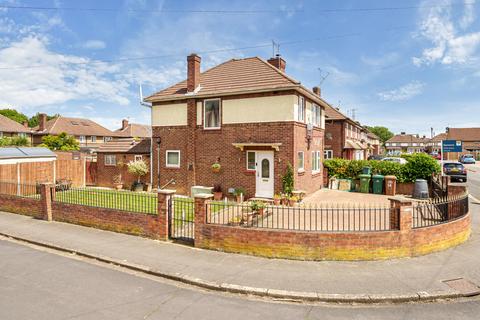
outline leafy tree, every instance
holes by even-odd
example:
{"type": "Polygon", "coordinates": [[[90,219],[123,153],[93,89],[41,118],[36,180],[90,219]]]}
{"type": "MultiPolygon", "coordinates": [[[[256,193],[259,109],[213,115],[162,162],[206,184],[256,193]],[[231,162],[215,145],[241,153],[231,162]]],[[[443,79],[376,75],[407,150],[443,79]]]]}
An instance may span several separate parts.
{"type": "MultiPolygon", "coordinates": [[[[37,113],[37,114],[28,119],[28,123],[29,127],[35,127],[39,125],[39,113],[37,113]]],[[[47,121],[60,116],[59,114],[55,114],[53,115],[47,115],[47,121]]]]}
{"type": "Polygon", "coordinates": [[[80,149],[78,141],[72,136],[68,135],[64,132],[63,132],[57,136],[53,135],[48,135],[43,137],[41,146],[46,147],[53,151],[57,150],[66,151],[74,151],[80,149]]]}
{"type": "Polygon", "coordinates": [[[367,127],[369,131],[373,133],[379,137],[383,145],[384,143],[395,135],[387,128],[382,126],[375,126],[373,127],[367,127]]]}
{"type": "Polygon", "coordinates": [[[0,114],[8,118],[21,124],[29,120],[27,116],[25,114],[21,113],[16,110],[12,109],[1,109],[0,112],[0,114]]]}
{"type": "Polygon", "coordinates": [[[25,137],[16,136],[14,137],[1,137],[0,140],[0,147],[15,146],[28,146],[30,145],[29,140],[25,137]]]}
{"type": "Polygon", "coordinates": [[[148,167],[144,160],[138,160],[136,161],[131,161],[127,164],[127,168],[128,172],[133,174],[137,176],[137,182],[140,183],[140,178],[148,173],[148,167]]]}
{"type": "Polygon", "coordinates": [[[282,178],[282,183],[283,193],[289,196],[291,196],[294,188],[294,174],[292,164],[288,163],[285,173],[282,178]]]}

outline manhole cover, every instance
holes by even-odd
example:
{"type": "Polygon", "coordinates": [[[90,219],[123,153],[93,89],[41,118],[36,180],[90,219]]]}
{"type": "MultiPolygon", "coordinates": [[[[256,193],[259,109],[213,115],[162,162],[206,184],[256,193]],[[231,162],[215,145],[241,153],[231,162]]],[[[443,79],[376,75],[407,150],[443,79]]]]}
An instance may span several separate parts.
{"type": "Polygon", "coordinates": [[[465,296],[471,296],[475,295],[480,294],[480,288],[475,284],[463,278],[457,278],[459,279],[444,280],[443,282],[447,285],[461,294],[465,296]]]}

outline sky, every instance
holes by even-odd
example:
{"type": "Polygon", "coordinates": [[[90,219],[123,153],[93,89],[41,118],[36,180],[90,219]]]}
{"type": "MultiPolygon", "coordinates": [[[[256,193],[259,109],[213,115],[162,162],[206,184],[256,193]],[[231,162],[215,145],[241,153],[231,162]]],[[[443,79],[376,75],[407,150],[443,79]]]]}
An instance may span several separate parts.
{"type": "Polygon", "coordinates": [[[320,85],[324,99],[363,124],[386,126],[396,133],[405,132],[430,136],[432,127],[435,133],[444,132],[446,127],[480,127],[480,1],[471,0],[399,1],[377,0],[304,1],[286,0],[265,1],[239,0],[220,1],[128,0],[69,0],[0,0],[0,108],[15,108],[29,115],[39,112],[58,113],[67,116],[88,117],[111,129],[120,127],[121,119],[127,118],[136,123],[150,123],[149,109],[139,104],[139,87],[141,83],[145,97],[186,78],[186,55],[196,51],[202,58],[202,71],[229,59],[258,56],[268,60],[276,49],[286,61],[286,72],[307,87],[320,85]],[[272,41],[280,45],[273,48],[272,41]]]}

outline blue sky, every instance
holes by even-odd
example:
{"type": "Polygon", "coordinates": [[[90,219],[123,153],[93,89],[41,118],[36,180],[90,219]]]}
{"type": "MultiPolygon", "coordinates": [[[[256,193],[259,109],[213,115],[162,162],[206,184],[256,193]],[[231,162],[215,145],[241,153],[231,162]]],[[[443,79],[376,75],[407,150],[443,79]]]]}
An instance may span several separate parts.
{"type": "Polygon", "coordinates": [[[328,73],[321,85],[323,98],[350,115],[354,108],[356,119],[367,125],[385,125],[395,132],[404,131],[429,135],[431,126],[439,134],[446,126],[457,127],[480,126],[480,4],[472,0],[404,1],[357,0],[327,1],[295,1],[291,0],[257,1],[236,0],[224,1],[184,1],[132,0],[100,1],[0,0],[0,106],[14,107],[28,114],[44,111],[63,115],[89,117],[112,129],[120,126],[120,119],[127,117],[134,122],[149,123],[149,111],[138,103],[138,84],[143,83],[145,95],[186,78],[186,54],[198,51],[202,57],[202,70],[229,59],[256,56],[268,59],[272,54],[271,40],[280,43],[280,52],[287,62],[287,72],[308,87],[317,86],[328,73]],[[74,7],[70,10],[52,10],[16,9],[10,7],[74,7]],[[92,8],[108,10],[73,10],[76,8],[92,8]]]}

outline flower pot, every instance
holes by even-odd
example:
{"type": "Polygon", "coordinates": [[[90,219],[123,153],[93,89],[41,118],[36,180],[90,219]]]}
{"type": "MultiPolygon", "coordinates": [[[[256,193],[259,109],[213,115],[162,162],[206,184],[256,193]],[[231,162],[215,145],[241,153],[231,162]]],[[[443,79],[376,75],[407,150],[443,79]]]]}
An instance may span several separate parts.
{"type": "Polygon", "coordinates": [[[257,212],[259,215],[263,215],[264,211],[264,208],[259,208],[257,212]]]}
{"type": "Polygon", "coordinates": [[[214,200],[222,200],[223,196],[223,193],[221,192],[214,192],[214,200]]]}
{"type": "Polygon", "coordinates": [[[115,184],[115,189],[119,190],[123,189],[123,184],[115,184]]]}
{"type": "Polygon", "coordinates": [[[144,187],[143,183],[139,182],[135,182],[133,186],[133,191],[138,192],[139,192],[143,191],[144,187]]]}
{"type": "Polygon", "coordinates": [[[212,172],[216,173],[220,172],[220,169],[222,168],[212,168],[212,172]]]}
{"type": "Polygon", "coordinates": [[[242,195],[236,195],[236,202],[241,203],[242,201],[242,195]]]}
{"type": "Polygon", "coordinates": [[[273,202],[275,206],[279,206],[281,202],[281,199],[274,199],[273,202]]]}

